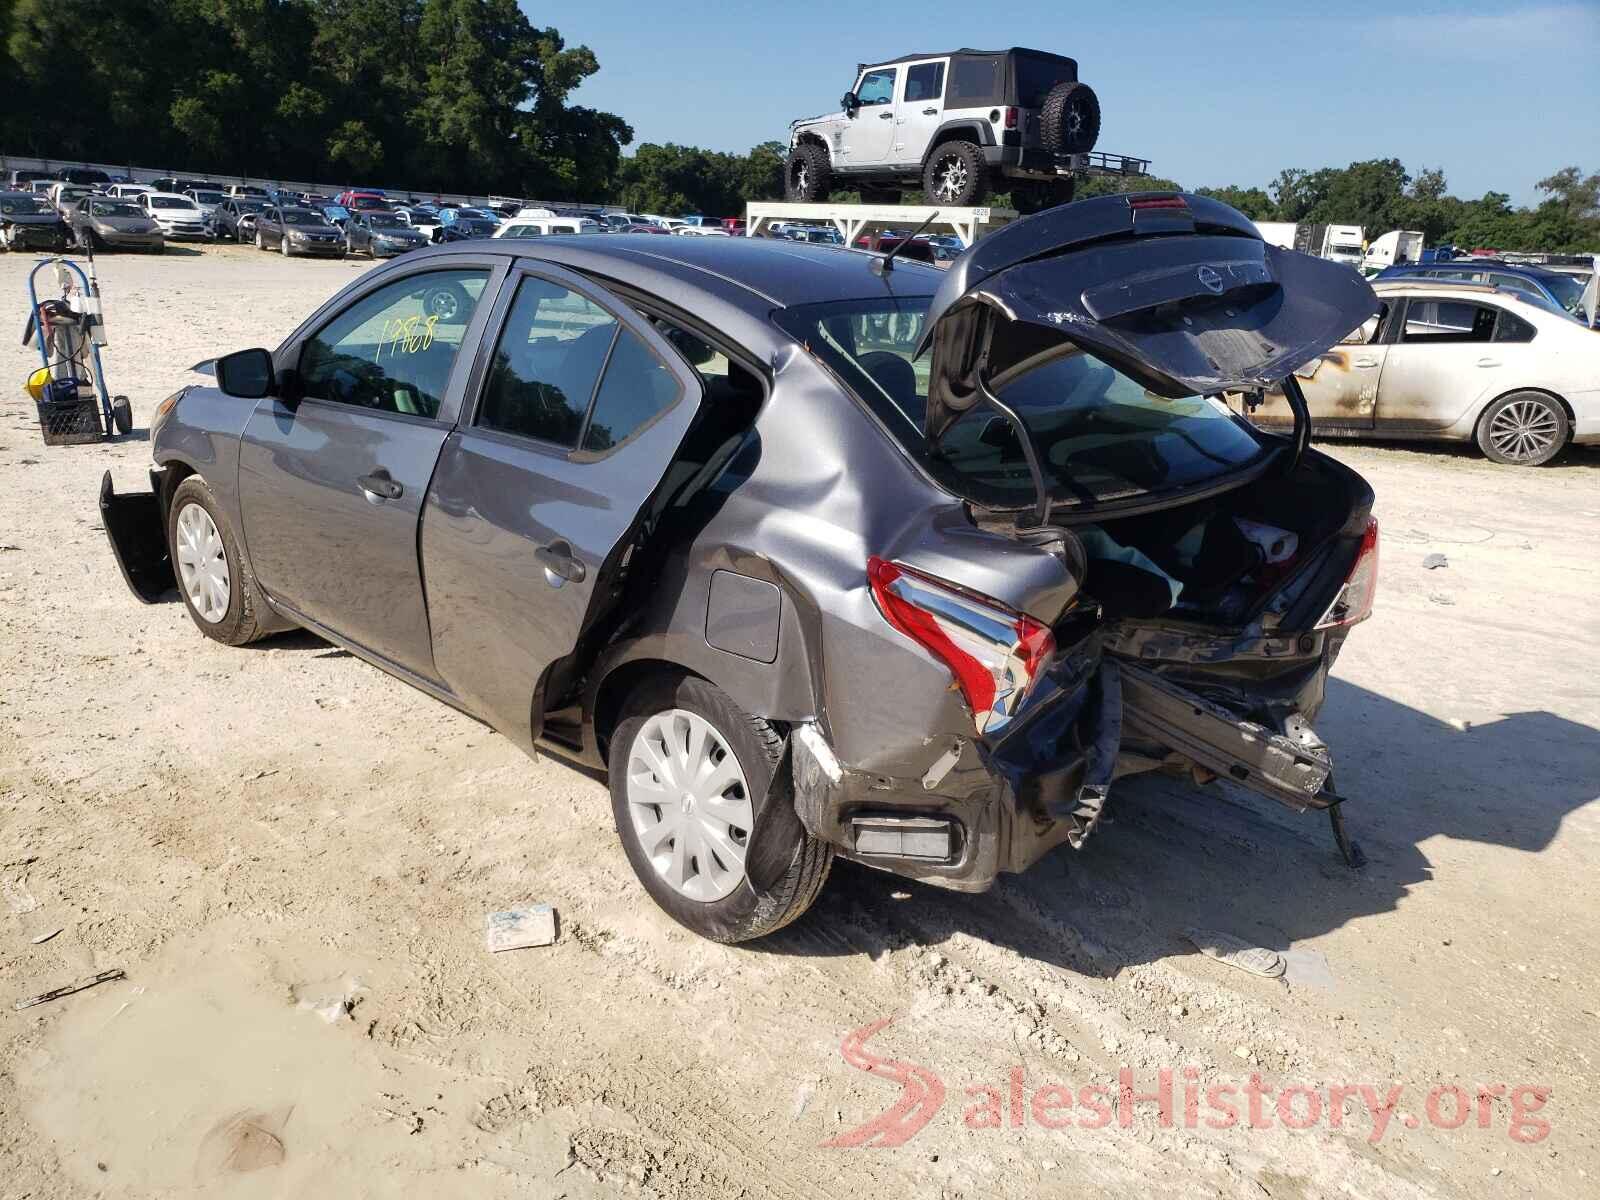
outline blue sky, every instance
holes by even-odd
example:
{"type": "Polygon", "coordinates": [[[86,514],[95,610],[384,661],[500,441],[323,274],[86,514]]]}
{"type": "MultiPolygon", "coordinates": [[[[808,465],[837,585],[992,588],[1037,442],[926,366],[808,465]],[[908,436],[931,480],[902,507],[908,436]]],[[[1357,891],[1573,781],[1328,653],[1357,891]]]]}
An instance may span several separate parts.
{"type": "Polygon", "coordinates": [[[522,0],[536,25],[555,24],[569,45],[588,44],[600,59],[601,72],[578,90],[574,101],[620,114],[634,127],[637,141],[674,141],[734,152],[785,135],[789,120],[826,111],[852,81],[855,62],[962,46],[1027,45],[1071,55],[1102,100],[1104,119],[1099,149],[1152,158],[1152,170],[1191,187],[1232,183],[1266,185],[1283,166],[1315,167],[1396,155],[1411,169],[1442,165],[1454,194],[1474,199],[1491,189],[1509,192],[1519,205],[1536,201],[1535,182],[1568,163],[1600,171],[1600,0],[1442,4],[1424,0],[1404,7],[1353,0],[1319,5],[1169,2],[1112,5],[1026,0],[994,4],[932,0],[886,6],[824,0],[803,4],[532,5],[522,0]]]}

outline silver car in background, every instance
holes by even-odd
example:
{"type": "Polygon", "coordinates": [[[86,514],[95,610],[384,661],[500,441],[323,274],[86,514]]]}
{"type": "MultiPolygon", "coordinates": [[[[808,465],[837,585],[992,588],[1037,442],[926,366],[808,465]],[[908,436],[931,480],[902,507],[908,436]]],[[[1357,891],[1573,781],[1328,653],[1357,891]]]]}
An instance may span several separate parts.
{"type": "MultiPolygon", "coordinates": [[[[1333,437],[1474,442],[1490,460],[1504,465],[1535,466],[1553,461],[1568,445],[1600,445],[1600,335],[1549,303],[1493,286],[1437,280],[1376,280],[1381,312],[1297,372],[1318,436],[1333,437]]],[[[1234,398],[1262,428],[1288,428],[1294,421],[1287,397],[1278,389],[1252,410],[1242,397],[1234,398]]]]}
{"type": "Polygon", "coordinates": [[[147,602],[177,592],[202,633],[235,646],[301,625],[511,737],[608,773],[616,830],[643,887],[670,916],[707,937],[734,942],[772,931],[808,909],[836,855],[954,889],[976,890],[1094,832],[1118,775],[1164,768],[1223,775],[1296,810],[1327,810],[1348,860],[1330,752],[1312,729],[1332,661],[1372,604],[1378,550],[1371,491],[1358,475],[1311,448],[1305,412],[1288,438],[1254,430],[1217,399],[1226,389],[1270,387],[1378,310],[1372,290],[1351,270],[1265,244],[1241,213],[1202,196],[1153,194],[1064,205],[989,235],[944,271],[854,250],[747,238],[590,237],[481,240],[415,251],[362,274],[272,350],[242,350],[209,364],[214,381],[169,396],[152,422],[152,491],[119,494],[106,474],[100,513],[127,582],[147,602]]]}

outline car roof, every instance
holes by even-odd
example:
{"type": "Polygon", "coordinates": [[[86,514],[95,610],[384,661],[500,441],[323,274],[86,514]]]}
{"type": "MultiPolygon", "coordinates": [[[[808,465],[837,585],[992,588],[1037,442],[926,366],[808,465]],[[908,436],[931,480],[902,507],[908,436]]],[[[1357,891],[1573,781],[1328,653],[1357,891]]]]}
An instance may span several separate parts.
{"type": "Polygon", "coordinates": [[[489,247],[524,258],[545,260],[583,272],[649,288],[649,276],[666,275],[676,282],[708,289],[728,297],[752,312],[780,307],[888,296],[931,296],[945,273],[932,265],[896,258],[893,270],[879,276],[869,266],[878,255],[839,246],[770,239],[695,237],[674,238],[648,234],[619,233],[605,236],[574,235],[532,239],[474,239],[414,252],[409,259],[458,253],[473,246],[489,247]]]}
{"type": "Polygon", "coordinates": [[[985,56],[990,57],[1015,54],[1024,54],[1034,57],[1050,59],[1065,62],[1075,62],[1065,56],[1029,48],[1015,46],[1005,49],[983,50],[963,47],[959,49],[925,53],[909,54],[894,58],[859,64],[858,69],[872,68],[922,60],[956,56],[985,56]]]}
{"type": "Polygon", "coordinates": [[[1460,258],[1449,260],[1418,263],[1396,264],[1386,268],[1382,275],[1386,278],[1395,278],[1407,275],[1440,271],[1481,268],[1518,274],[1537,279],[1556,273],[1542,266],[1529,264],[1512,264],[1497,259],[1475,258],[1460,258]]]}
{"type": "Polygon", "coordinates": [[[150,189],[143,194],[152,198],[165,198],[183,200],[192,203],[191,198],[181,193],[161,191],[150,189]]]}
{"type": "Polygon", "coordinates": [[[1376,279],[1371,281],[1374,291],[1380,295],[1402,294],[1420,294],[1468,299],[1494,298],[1498,301],[1508,301],[1540,311],[1548,311],[1535,304],[1530,304],[1514,292],[1491,284],[1460,281],[1438,280],[1412,277],[1408,278],[1376,279]]]}

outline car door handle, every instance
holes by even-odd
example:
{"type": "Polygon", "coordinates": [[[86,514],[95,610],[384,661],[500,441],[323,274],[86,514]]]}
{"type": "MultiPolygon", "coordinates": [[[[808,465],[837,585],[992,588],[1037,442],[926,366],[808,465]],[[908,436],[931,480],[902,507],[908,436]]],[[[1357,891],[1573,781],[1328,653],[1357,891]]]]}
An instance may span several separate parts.
{"type": "Polygon", "coordinates": [[[377,500],[390,500],[399,498],[403,493],[403,486],[392,478],[386,469],[380,467],[372,473],[358,478],[357,483],[368,497],[377,500]]]}
{"type": "Polygon", "coordinates": [[[928,107],[921,110],[923,115],[937,115],[938,109],[934,107],[928,107]]]}
{"type": "Polygon", "coordinates": [[[1500,360],[1490,357],[1482,357],[1477,360],[1476,365],[1481,368],[1496,367],[1501,365],[1500,360]]]}
{"type": "Polygon", "coordinates": [[[555,587],[561,586],[557,579],[567,582],[581,582],[587,573],[584,564],[574,556],[570,544],[563,540],[558,540],[545,547],[535,549],[535,557],[546,570],[548,583],[555,587]]]}
{"type": "Polygon", "coordinates": [[[880,119],[889,120],[893,120],[893,114],[888,112],[878,114],[880,119]]]}
{"type": "Polygon", "coordinates": [[[1353,365],[1358,368],[1372,368],[1377,366],[1377,360],[1374,358],[1360,358],[1353,361],[1353,365]]]}

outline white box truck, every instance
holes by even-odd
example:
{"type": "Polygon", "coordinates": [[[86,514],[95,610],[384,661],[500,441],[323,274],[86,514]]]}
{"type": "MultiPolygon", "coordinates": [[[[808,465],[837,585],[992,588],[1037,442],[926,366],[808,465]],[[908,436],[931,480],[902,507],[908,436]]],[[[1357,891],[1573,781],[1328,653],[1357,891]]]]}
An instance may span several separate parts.
{"type": "Polygon", "coordinates": [[[1419,263],[1425,243],[1424,234],[1419,231],[1393,230],[1378,237],[1368,245],[1363,262],[1364,270],[1375,272],[1396,264],[1419,263]]]}
{"type": "Polygon", "coordinates": [[[1359,226],[1329,224],[1326,228],[1319,255],[1328,260],[1344,263],[1358,269],[1361,267],[1365,253],[1363,228],[1359,226]]]}

